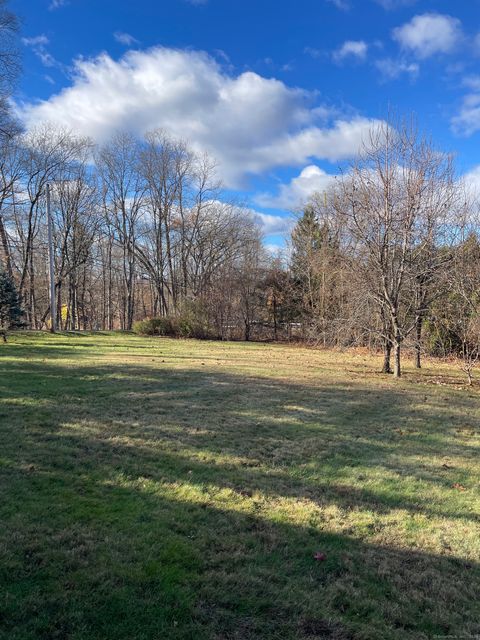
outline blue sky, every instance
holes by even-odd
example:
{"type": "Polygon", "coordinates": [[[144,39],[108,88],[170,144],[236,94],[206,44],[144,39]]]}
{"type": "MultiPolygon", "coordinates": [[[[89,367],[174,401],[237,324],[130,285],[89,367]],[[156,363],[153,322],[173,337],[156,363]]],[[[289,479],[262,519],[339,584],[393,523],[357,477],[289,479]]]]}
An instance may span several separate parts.
{"type": "Polygon", "coordinates": [[[289,210],[299,206],[312,190],[325,188],[338,170],[352,155],[372,121],[384,118],[390,105],[401,114],[415,113],[421,127],[428,131],[441,148],[457,153],[459,170],[480,184],[480,0],[171,0],[11,0],[12,9],[21,16],[24,74],[15,100],[27,127],[43,120],[57,121],[100,142],[116,129],[147,130],[160,126],[188,140],[198,151],[206,150],[217,159],[218,170],[230,194],[262,214],[268,244],[281,244],[289,210]]]}

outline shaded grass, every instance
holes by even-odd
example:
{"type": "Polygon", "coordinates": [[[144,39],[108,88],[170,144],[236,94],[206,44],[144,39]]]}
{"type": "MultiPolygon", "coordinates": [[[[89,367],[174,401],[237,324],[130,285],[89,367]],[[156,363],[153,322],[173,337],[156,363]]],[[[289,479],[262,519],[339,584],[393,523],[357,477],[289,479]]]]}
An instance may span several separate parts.
{"type": "Polygon", "coordinates": [[[121,334],[57,335],[19,334],[0,350],[0,517],[0,637],[16,640],[63,638],[78,640],[138,639],[415,638],[480,634],[480,585],[479,468],[480,416],[478,393],[458,386],[432,386],[428,380],[457,374],[445,365],[431,365],[419,374],[411,372],[398,384],[375,373],[376,362],[366,355],[315,351],[285,346],[145,339],[121,334]],[[312,559],[317,550],[327,555],[322,563],[312,559]]]}

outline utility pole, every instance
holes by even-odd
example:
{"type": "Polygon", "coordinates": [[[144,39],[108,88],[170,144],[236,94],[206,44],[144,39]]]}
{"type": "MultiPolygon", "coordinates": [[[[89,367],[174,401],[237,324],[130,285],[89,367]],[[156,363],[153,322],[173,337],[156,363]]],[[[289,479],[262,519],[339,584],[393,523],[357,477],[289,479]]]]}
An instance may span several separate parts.
{"type": "Polygon", "coordinates": [[[51,213],[50,183],[47,183],[46,188],[47,210],[48,243],[49,255],[49,273],[50,295],[51,332],[55,334],[56,328],[56,301],[55,290],[54,267],[54,257],[53,234],[53,223],[51,213]]]}

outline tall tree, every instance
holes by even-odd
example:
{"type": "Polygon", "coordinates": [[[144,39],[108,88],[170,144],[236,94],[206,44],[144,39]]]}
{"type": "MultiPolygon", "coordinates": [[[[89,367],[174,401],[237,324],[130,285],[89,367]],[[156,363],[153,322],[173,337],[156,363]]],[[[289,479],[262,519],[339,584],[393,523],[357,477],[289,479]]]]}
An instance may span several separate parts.
{"type": "Polygon", "coordinates": [[[304,324],[310,326],[315,338],[320,338],[325,345],[331,340],[335,330],[335,320],[340,314],[340,306],[343,289],[341,278],[343,257],[340,248],[340,229],[332,217],[332,211],[326,193],[322,196],[313,196],[307,205],[302,216],[297,223],[292,233],[292,256],[291,269],[294,288],[296,292],[298,313],[304,324]]]}
{"type": "Polygon", "coordinates": [[[108,219],[108,223],[115,231],[123,253],[122,260],[123,280],[122,328],[129,331],[132,327],[134,317],[137,265],[139,223],[145,195],[145,183],[139,167],[140,155],[140,143],[133,135],[125,133],[118,133],[98,151],[97,162],[103,184],[104,202],[104,209],[108,219]]]}
{"type": "Polygon", "coordinates": [[[10,9],[8,5],[8,0],[0,0],[0,140],[3,138],[11,138],[18,134],[20,127],[18,122],[12,113],[11,104],[9,99],[14,88],[21,69],[19,49],[18,48],[18,39],[19,21],[17,17],[10,9]]]}
{"type": "Polygon", "coordinates": [[[419,134],[414,124],[403,122],[381,123],[372,129],[359,157],[347,175],[341,180],[337,207],[339,215],[343,216],[356,243],[356,255],[355,268],[361,272],[367,294],[375,303],[384,323],[384,340],[393,347],[394,355],[394,376],[401,377],[401,346],[424,316],[427,301],[425,295],[415,298],[413,292],[420,279],[426,288],[440,263],[432,259],[432,252],[454,228],[449,217],[457,206],[459,193],[453,170],[452,158],[434,148],[428,139],[419,134]]]}

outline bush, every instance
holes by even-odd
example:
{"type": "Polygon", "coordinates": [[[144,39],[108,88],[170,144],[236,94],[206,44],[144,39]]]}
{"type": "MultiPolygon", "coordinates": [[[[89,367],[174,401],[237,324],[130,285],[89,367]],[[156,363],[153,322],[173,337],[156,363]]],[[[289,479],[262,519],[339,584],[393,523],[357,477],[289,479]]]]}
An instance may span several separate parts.
{"type": "Polygon", "coordinates": [[[210,325],[207,318],[200,307],[196,307],[192,306],[184,308],[181,312],[174,316],[150,318],[135,322],[133,326],[133,331],[139,335],[150,336],[154,335],[185,338],[212,339],[218,337],[210,325]]]}
{"type": "Polygon", "coordinates": [[[133,326],[133,331],[138,334],[148,336],[158,335],[163,336],[176,336],[177,332],[171,318],[167,317],[163,318],[151,318],[135,322],[133,326]]]}

